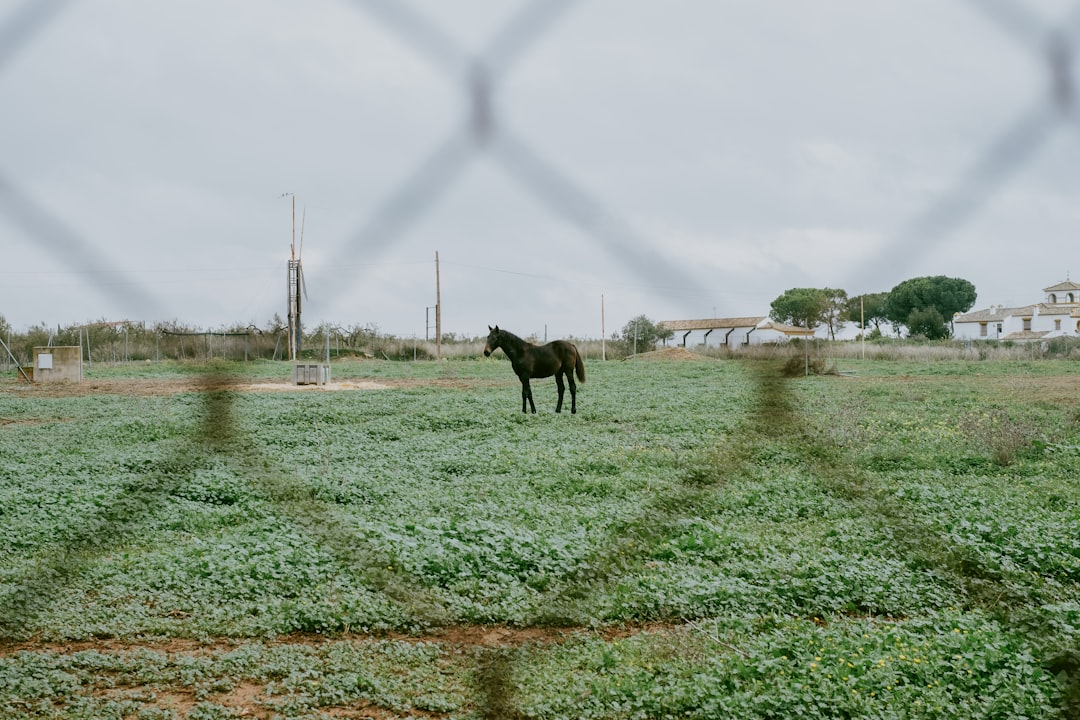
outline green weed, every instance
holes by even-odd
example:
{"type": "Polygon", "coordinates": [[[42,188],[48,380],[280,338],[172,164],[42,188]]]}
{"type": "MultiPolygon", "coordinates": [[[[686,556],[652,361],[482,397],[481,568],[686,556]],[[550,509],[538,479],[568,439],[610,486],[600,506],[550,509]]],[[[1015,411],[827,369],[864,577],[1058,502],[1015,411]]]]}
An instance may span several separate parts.
{"type": "MultiPolygon", "coordinates": [[[[1073,364],[1050,364],[883,362],[860,366],[860,375],[782,377],[778,362],[591,363],[576,415],[521,415],[519,389],[505,361],[441,363],[342,362],[333,377],[406,381],[401,389],[267,393],[204,391],[209,379],[287,377],[287,364],[216,365],[174,395],[49,396],[19,389],[0,396],[0,635],[0,717],[227,717],[241,712],[240,689],[257,685],[257,712],[309,718],[329,709],[474,717],[941,717],[1056,717],[1075,704],[1080,636],[1080,430],[1072,404],[988,393],[985,382],[1077,372],[1073,364]],[[445,628],[565,628],[566,635],[500,646],[438,640],[445,628]],[[172,652],[154,650],[166,637],[208,646],[172,652]],[[378,639],[386,633],[431,634],[424,643],[378,639]],[[94,650],[59,651],[48,643],[88,643],[94,650]]],[[[179,364],[137,373],[181,378],[190,369],[179,364]]],[[[536,382],[534,393],[554,395],[553,383],[536,382]]]]}

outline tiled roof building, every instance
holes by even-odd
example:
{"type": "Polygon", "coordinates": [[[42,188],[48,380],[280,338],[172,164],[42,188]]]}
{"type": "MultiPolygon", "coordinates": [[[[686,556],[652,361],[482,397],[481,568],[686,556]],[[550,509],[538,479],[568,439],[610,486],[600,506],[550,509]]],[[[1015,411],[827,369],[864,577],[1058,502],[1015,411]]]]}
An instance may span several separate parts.
{"type": "Polygon", "coordinates": [[[814,336],[814,331],[804,328],[775,322],[766,316],[754,316],[752,317],[701,319],[697,320],[667,320],[656,323],[660,328],[673,331],[676,344],[686,348],[690,336],[695,333],[702,333],[694,339],[701,345],[734,348],[744,345],[754,345],[784,342],[796,337],[808,338],[814,336]]]}
{"type": "Polygon", "coordinates": [[[957,339],[994,339],[1020,341],[1033,341],[1063,336],[1080,337],[1080,284],[1067,280],[1043,289],[1045,296],[1044,302],[1023,307],[1009,308],[998,306],[956,315],[953,319],[953,337],[957,339]]]}

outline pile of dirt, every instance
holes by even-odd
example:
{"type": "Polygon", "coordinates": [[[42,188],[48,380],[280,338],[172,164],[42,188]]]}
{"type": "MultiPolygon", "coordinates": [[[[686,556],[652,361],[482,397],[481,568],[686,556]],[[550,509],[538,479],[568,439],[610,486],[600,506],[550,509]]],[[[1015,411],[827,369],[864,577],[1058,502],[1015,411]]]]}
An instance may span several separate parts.
{"type": "Polygon", "coordinates": [[[704,356],[690,351],[682,347],[671,347],[635,355],[626,359],[631,360],[646,360],[651,361],[655,360],[666,361],[696,361],[706,359],[704,356]]]}

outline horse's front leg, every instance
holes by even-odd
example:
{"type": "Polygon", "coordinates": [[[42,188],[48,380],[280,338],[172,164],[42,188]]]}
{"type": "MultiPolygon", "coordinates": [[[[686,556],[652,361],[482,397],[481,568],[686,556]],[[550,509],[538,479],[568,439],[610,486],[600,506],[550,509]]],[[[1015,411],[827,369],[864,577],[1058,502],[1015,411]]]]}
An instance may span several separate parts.
{"type": "Polygon", "coordinates": [[[522,380],[522,412],[524,413],[528,412],[527,405],[531,407],[531,411],[535,414],[536,410],[532,395],[531,386],[529,381],[527,378],[522,380]]]}

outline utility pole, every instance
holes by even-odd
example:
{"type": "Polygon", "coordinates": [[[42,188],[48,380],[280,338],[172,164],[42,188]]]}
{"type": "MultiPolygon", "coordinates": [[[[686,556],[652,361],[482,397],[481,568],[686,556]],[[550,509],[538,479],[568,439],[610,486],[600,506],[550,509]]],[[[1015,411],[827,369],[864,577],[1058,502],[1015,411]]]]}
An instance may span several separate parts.
{"type": "Polygon", "coordinates": [[[605,317],[604,296],[602,293],[601,298],[601,326],[602,330],[601,335],[601,351],[602,361],[606,361],[606,340],[605,317]]]}
{"type": "Polygon", "coordinates": [[[290,299],[288,316],[289,330],[289,348],[290,360],[297,361],[296,331],[297,319],[295,315],[296,302],[295,273],[295,194],[291,198],[291,232],[289,286],[290,299]]]}
{"type": "Polygon", "coordinates": [[[435,308],[436,328],[436,339],[437,359],[441,361],[441,339],[442,335],[441,322],[441,294],[439,264],[439,255],[437,250],[435,256],[436,286],[436,304],[435,308]]]}
{"type": "Polygon", "coordinates": [[[864,298],[860,297],[860,315],[861,337],[861,359],[865,361],[865,340],[866,338],[865,321],[864,298]]]}
{"type": "Polygon", "coordinates": [[[288,263],[287,292],[288,307],[287,328],[288,337],[289,359],[293,361],[299,360],[301,345],[300,296],[302,281],[300,263],[296,250],[295,213],[295,193],[284,193],[282,197],[287,195],[291,197],[291,230],[290,259],[288,263]]]}

